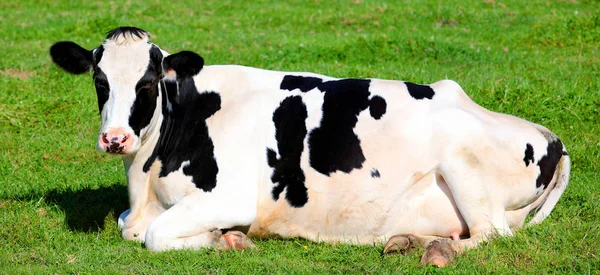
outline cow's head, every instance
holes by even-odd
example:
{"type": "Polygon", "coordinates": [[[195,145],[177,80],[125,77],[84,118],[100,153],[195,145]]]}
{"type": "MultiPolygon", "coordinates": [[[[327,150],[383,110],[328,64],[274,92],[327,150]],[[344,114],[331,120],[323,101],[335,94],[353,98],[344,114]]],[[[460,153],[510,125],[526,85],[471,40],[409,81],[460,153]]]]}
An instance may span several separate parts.
{"type": "Polygon", "coordinates": [[[81,74],[92,70],[98,101],[98,105],[102,120],[102,124],[98,138],[97,146],[98,150],[115,154],[131,154],[137,152],[154,118],[160,115],[161,110],[158,99],[160,92],[160,81],[166,73],[179,76],[179,70],[183,70],[180,75],[198,74],[203,65],[203,59],[197,55],[184,52],[169,56],[157,46],[149,42],[149,35],[146,31],[133,27],[120,27],[109,32],[103,44],[92,50],[88,50],[70,41],[57,42],[50,49],[50,54],[54,62],[67,72],[75,74],[81,74]],[[176,68],[179,63],[186,64],[180,69],[176,68]],[[163,69],[163,62],[170,65],[163,69]]]}

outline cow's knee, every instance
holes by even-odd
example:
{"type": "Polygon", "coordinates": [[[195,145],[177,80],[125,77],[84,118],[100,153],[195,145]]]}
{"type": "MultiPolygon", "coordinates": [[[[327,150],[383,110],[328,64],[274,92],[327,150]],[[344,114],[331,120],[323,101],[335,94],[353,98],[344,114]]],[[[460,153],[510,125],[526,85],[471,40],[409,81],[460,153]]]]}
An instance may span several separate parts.
{"type": "Polygon", "coordinates": [[[158,225],[152,222],[146,231],[145,236],[145,241],[144,243],[145,247],[151,251],[164,251],[174,249],[172,242],[175,238],[173,238],[172,234],[169,234],[168,229],[163,226],[158,225]]]}

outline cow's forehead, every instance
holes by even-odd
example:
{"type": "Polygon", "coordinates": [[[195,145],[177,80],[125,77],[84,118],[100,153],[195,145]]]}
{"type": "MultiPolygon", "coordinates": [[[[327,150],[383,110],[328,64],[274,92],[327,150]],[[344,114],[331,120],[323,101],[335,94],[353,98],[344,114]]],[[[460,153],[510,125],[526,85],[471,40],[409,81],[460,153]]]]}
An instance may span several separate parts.
{"type": "Polygon", "coordinates": [[[150,51],[153,45],[146,40],[132,41],[124,44],[111,40],[107,40],[102,45],[103,49],[102,56],[98,64],[98,66],[106,75],[110,82],[126,83],[131,82],[134,84],[144,75],[148,67],[150,60],[150,51]]]}

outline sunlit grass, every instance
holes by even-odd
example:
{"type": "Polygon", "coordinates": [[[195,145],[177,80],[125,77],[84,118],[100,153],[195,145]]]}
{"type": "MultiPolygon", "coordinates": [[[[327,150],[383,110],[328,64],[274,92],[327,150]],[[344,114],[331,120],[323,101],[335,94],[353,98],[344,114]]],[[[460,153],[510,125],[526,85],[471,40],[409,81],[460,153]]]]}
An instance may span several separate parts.
{"type": "Polygon", "coordinates": [[[570,186],[550,217],[543,224],[518,231],[515,237],[494,240],[457,258],[454,265],[442,271],[460,273],[596,273],[600,268],[600,176],[600,121],[598,114],[600,107],[600,4],[596,1],[504,1],[482,0],[452,1],[157,1],[8,1],[0,3],[0,204],[0,268],[5,273],[243,273],[265,274],[270,273],[366,273],[385,274],[433,272],[433,267],[419,267],[420,249],[407,256],[380,256],[381,246],[355,246],[319,244],[301,240],[256,240],[260,251],[222,252],[210,250],[150,253],[139,244],[122,241],[114,220],[127,206],[125,178],[120,160],[96,152],[94,143],[100,122],[91,77],[67,75],[51,64],[48,47],[58,40],[72,40],[90,49],[100,44],[107,31],[120,25],[133,25],[151,31],[154,42],[167,51],[192,50],[203,56],[207,64],[239,64],[275,70],[308,71],[339,77],[372,77],[429,83],[446,78],[455,79],[475,101],[491,110],[512,114],[546,126],[558,134],[568,148],[573,164],[570,186]]]}

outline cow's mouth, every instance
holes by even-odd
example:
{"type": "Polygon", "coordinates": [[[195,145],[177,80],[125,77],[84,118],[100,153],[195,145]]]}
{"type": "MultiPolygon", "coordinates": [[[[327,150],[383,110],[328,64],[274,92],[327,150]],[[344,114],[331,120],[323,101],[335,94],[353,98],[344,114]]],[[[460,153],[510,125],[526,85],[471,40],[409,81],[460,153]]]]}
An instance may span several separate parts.
{"type": "Polygon", "coordinates": [[[106,147],[106,152],[112,154],[124,154],[124,146],[120,143],[116,142],[112,142],[111,145],[106,147]]]}

